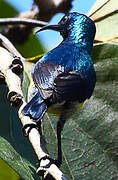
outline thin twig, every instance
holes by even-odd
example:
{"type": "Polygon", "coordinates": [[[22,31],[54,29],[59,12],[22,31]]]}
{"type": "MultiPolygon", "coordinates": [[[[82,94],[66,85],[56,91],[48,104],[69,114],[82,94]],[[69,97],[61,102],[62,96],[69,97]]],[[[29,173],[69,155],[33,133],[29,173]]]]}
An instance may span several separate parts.
{"type": "Polygon", "coordinates": [[[42,21],[36,20],[24,18],[0,18],[0,24],[4,25],[9,24],[14,25],[12,24],[16,24],[31,25],[33,27],[41,27],[46,25],[49,23],[42,21]]]}

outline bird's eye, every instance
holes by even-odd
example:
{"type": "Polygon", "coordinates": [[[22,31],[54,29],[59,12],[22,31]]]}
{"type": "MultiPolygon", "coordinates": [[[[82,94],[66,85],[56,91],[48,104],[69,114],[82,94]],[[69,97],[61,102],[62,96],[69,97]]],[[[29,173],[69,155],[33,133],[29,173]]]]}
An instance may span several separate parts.
{"type": "Polygon", "coordinates": [[[62,20],[63,23],[67,21],[66,20],[68,19],[68,16],[64,16],[62,20]]]}

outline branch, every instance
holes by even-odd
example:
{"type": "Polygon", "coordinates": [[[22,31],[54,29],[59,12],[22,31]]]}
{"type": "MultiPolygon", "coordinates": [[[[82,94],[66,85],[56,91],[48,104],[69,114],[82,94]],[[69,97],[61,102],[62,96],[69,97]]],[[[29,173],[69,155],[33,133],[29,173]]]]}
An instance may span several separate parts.
{"type": "Polygon", "coordinates": [[[49,23],[42,21],[36,20],[24,18],[0,18],[0,24],[2,25],[6,25],[11,24],[12,25],[16,24],[31,25],[33,27],[41,27],[46,25],[49,23]]]}
{"type": "MultiPolygon", "coordinates": [[[[35,125],[35,122],[27,116],[23,116],[21,112],[23,107],[26,105],[25,99],[23,94],[21,84],[22,86],[23,72],[24,58],[20,55],[21,56],[16,56],[19,55],[19,54],[15,48],[15,46],[13,49],[13,44],[12,46],[12,50],[15,49],[14,53],[9,52],[8,50],[2,47],[0,47],[0,60],[1,58],[0,65],[0,69],[2,76],[4,76],[6,84],[7,84],[9,90],[8,97],[8,98],[13,106],[15,106],[17,111],[18,111],[18,114],[23,126],[27,124],[31,124],[34,123],[35,125]],[[14,56],[15,54],[15,58],[14,56]]],[[[49,180],[49,178],[46,178],[50,176],[50,175],[56,180],[68,180],[58,168],[56,165],[51,163],[49,159],[42,159],[40,163],[40,166],[37,171],[39,175],[42,175],[42,171],[44,175],[44,178],[49,180]]],[[[35,128],[33,128],[29,133],[29,141],[30,141],[39,160],[44,157],[47,156],[49,156],[47,152],[47,151],[42,143],[42,140],[38,130],[35,128]]],[[[5,41],[3,44],[3,45],[7,43],[7,48],[12,43],[8,41],[8,38],[6,42],[6,38],[1,35],[0,37],[2,42],[5,40],[5,41]]]]}

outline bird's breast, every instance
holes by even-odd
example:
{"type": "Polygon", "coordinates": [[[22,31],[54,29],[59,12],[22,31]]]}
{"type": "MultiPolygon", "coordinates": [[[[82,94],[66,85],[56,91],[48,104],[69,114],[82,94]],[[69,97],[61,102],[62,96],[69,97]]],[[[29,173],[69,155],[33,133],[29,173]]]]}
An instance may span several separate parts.
{"type": "MultiPolygon", "coordinates": [[[[58,103],[53,105],[48,109],[48,113],[50,113],[58,117],[59,117],[63,110],[63,106],[65,102],[64,100],[62,103],[58,103]]],[[[80,111],[81,107],[83,106],[84,102],[80,103],[78,101],[76,106],[77,106],[75,113],[80,111]]],[[[75,104],[74,102],[73,105],[73,109],[75,105],[75,104]]]]}

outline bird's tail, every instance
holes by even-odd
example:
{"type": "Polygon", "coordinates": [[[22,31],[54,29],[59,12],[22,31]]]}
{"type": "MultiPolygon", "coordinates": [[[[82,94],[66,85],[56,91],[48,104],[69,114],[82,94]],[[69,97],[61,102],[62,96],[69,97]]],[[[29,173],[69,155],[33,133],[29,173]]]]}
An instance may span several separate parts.
{"type": "Polygon", "coordinates": [[[40,95],[39,91],[29,102],[22,110],[22,113],[23,115],[31,117],[34,121],[39,121],[41,118],[42,120],[42,118],[47,110],[47,106],[44,101],[40,95]]]}

